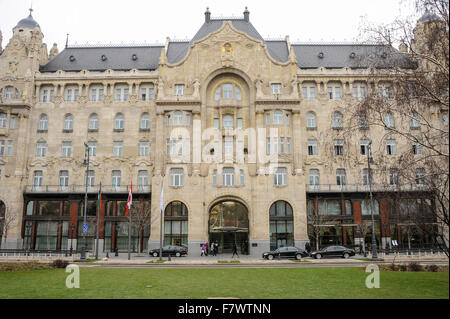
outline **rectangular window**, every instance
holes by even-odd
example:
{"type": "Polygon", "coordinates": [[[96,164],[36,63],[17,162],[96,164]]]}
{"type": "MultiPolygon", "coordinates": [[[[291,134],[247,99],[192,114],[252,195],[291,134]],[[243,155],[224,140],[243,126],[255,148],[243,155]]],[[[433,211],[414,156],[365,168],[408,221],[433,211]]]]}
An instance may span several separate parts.
{"type": "Polygon", "coordinates": [[[287,184],[287,168],[277,168],[275,169],[274,180],[274,185],[277,186],[286,186],[287,184]]]}
{"type": "Polygon", "coordinates": [[[328,95],[330,100],[341,99],[341,86],[339,85],[328,85],[328,95]]]}
{"type": "Polygon", "coordinates": [[[117,157],[121,157],[123,154],[123,142],[119,141],[113,143],[113,156],[117,157]]]}
{"type": "Polygon", "coordinates": [[[71,153],[72,143],[70,142],[63,142],[62,145],[62,157],[71,157],[71,153]]]}
{"type": "Polygon", "coordinates": [[[319,170],[315,169],[311,169],[309,172],[309,184],[312,185],[316,186],[320,185],[320,179],[319,170]]]}
{"type": "Polygon", "coordinates": [[[43,176],[42,171],[35,171],[34,174],[33,182],[33,186],[38,187],[42,186],[43,176]]]}
{"type": "Polygon", "coordinates": [[[112,173],[112,186],[115,187],[119,187],[121,184],[121,171],[119,170],[113,170],[112,173]]]}
{"type": "Polygon", "coordinates": [[[217,169],[214,169],[212,175],[212,182],[213,186],[217,186],[217,169]]]}
{"type": "Polygon", "coordinates": [[[396,169],[390,169],[389,174],[389,181],[390,185],[398,185],[398,170],[396,169]]]}
{"type": "Polygon", "coordinates": [[[59,180],[60,181],[59,184],[60,187],[64,188],[68,187],[68,183],[69,175],[67,170],[62,170],[64,171],[60,171],[59,180]]]}
{"type": "Polygon", "coordinates": [[[10,129],[15,129],[15,121],[16,117],[15,116],[11,116],[10,119],[10,129]]]}
{"type": "Polygon", "coordinates": [[[175,95],[177,96],[184,95],[184,88],[185,88],[184,84],[176,84],[175,87],[175,95]]]}
{"type": "Polygon", "coordinates": [[[287,139],[286,137],[287,143],[286,149],[287,153],[287,154],[291,154],[291,139],[289,136],[287,139]]]}
{"type": "Polygon", "coordinates": [[[148,141],[144,141],[139,143],[139,156],[149,156],[149,150],[150,146],[148,141]]]}
{"type": "Polygon", "coordinates": [[[363,185],[369,185],[369,170],[366,168],[364,168],[362,173],[363,179],[363,185]]]}
{"type": "Polygon", "coordinates": [[[6,141],[2,140],[0,142],[0,156],[4,156],[5,152],[5,142],[6,141]]]}
{"type": "Polygon", "coordinates": [[[395,155],[396,153],[396,145],[395,140],[387,140],[386,143],[386,147],[387,155],[395,155]]]}
{"type": "Polygon", "coordinates": [[[46,155],[46,143],[44,142],[38,142],[37,145],[37,149],[36,156],[39,157],[45,157],[46,155]]]}
{"type": "Polygon", "coordinates": [[[422,153],[422,145],[419,143],[413,142],[412,145],[412,151],[414,155],[421,155],[422,153]]]}
{"type": "Polygon", "coordinates": [[[367,95],[366,92],[367,91],[366,88],[365,84],[353,84],[353,97],[356,99],[365,99],[367,95]]]}
{"type": "Polygon", "coordinates": [[[282,88],[281,83],[273,83],[272,85],[271,83],[272,93],[273,94],[281,94],[281,92],[282,88]]]}
{"type": "Polygon", "coordinates": [[[95,184],[95,171],[93,170],[89,170],[88,173],[87,179],[87,183],[89,187],[93,187],[95,184]]]}
{"type": "Polygon", "coordinates": [[[138,173],[138,186],[148,186],[148,171],[146,170],[140,170],[138,173]]]}
{"type": "Polygon", "coordinates": [[[416,168],[416,185],[420,185],[420,186],[425,184],[425,180],[424,175],[425,177],[425,172],[424,168],[416,168]]]}
{"type": "Polygon", "coordinates": [[[223,186],[234,186],[234,168],[223,168],[222,174],[223,182],[223,186]]]}
{"type": "Polygon", "coordinates": [[[97,148],[97,142],[96,142],[90,141],[92,142],[88,142],[88,146],[89,154],[90,157],[94,157],[96,156],[97,148]]]}
{"type": "Polygon", "coordinates": [[[339,156],[344,155],[344,141],[342,140],[334,140],[334,155],[339,156]]]}
{"type": "Polygon", "coordinates": [[[302,94],[304,99],[316,99],[316,89],[315,85],[311,84],[307,84],[309,85],[302,85],[302,94]]]}
{"type": "Polygon", "coordinates": [[[237,118],[237,127],[238,129],[242,129],[243,127],[243,119],[241,118],[237,118]]]}
{"type": "Polygon", "coordinates": [[[271,123],[270,113],[266,113],[266,125],[270,125],[271,123]]]}
{"type": "Polygon", "coordinates": [[[384,116],[384,123],[386,127],[390,128],[394,128],[394,118],[392,114],[390,113],[385,113],[384,116]]]}
{"type": "Polygon", "coordinates": [[[308,155],[318,155],[318,144],[317,140],[308,140],[308,155]]]}
{"type": "Polygon", "coordinates": [[[336,179],[337,185],[342,186],[346,185],[346,174],[345,169],[337,169],[336,172],[336,179]]]}
{"type": "Polygon", "coordinates": [[[233,98],[233,88],[232,84],[226,83],[228,84],[223,84],[222,89],[223,87],[223,98],[225,99],[229,99],[233,98]]]}
{"type": "Polygon", "coordinates": [[[244,181],[245,182],[244,170],[241,169],[240,172],[240,185],[243,186],[245,185],[244,181]]]}
{"type": "Polygon", "coordinates": [[[233,141],[227,141],[227,139],[224,143],[224,148],[225,156],[233,156],[233,141]]]}
{"type": "Polygon", "coordinates": [[[219,119],[218,118],[214,118],[214,127],[215,129],[219,129],[219,119]]]}
{"type": "Polygon", "coordinates": [[[363,155],[368,155],[369,151],[369,140],[360,140],[360,154],[363,155]]]}
{"type": "Polygon", "coordinates": [[[13,141],[8,141],[7,148],[7,154],[5,155],[9,156],[12,156],[13,148],[13,141]]]}
{"type": "Polygon", "coordinates": [[[267,138],[266,141],[266,154],[269,155],[271,154],[271,147],[270,138],[267,138]]]}
{"type": "Polygon", "coordinates": [[[284,141],[285,141],[284,137],[280,137],[280,153],[283,154],[285,153],[285,145],[284,141]]]}
{"type": "Polygon", "coordinates": [[[183,169],[181,168],[172,168],[170,171],[170,186],[183,186],[184,184],[184,176],[183,169]]]}
{"type": "Polygon", "coordinates": [[[411,117],[410,120],[410,128],[412,129],[416,129],[420,128],[420,122],[418,120],[418,115],[417,113],[413,113],[409,116],[411,117]]]}

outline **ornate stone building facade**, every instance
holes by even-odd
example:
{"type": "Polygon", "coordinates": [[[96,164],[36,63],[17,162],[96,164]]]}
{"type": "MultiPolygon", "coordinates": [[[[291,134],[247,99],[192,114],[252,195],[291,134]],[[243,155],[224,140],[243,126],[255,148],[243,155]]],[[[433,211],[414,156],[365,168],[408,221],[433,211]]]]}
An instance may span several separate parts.
{"type": "MultiPolygon", "coordinates": [[[[190,41],[167,40],[165,45],[131,46],[67,46],[60,54],[55,44],[48,55],[41,29],[31,14],[14,26],[12,38],[0,54],[0,200],[3,215],[2,248],[53,249],[81,248],[85,189],[88,193],[88,249],[93,250],[97,210],[96,202],[100,182],[102,186],[102,205],[99,212],[100,251],[125,251],[128,243],[128,229],[125,208],[129,187],[133,183],[133,209],[141,213],[150,212],[150,222],[133,228],[132,245],[134,251],[159,247],[160,218],[164,219],[164,244],[186,245],[194,255],[202,243],[218,241],[220,253],[229,251],[235,241],[242,252],[257,256],[263,251],[283,246],[303,246],[308,241],[319,241],[320,246],[332,243],[351,246],[365,241],[363,229],[368,216],[368,192],[364,171],[367,164],[366,156],[360,147],[360,140],[370,139],[381,145],[382,132],[355,129],[353,136],[342,136],[340,129],[345,121],[339,110],[342,106],[355,104],[372,89],[384,88],[388,93],[391,83],[380,81],[371,86],[367,82],[370,66],[357,58],[369,54],[393,54],[375,45],[343,45],[293,44],[289,39],[269,40],[262,38],[251,23],[246,8],[243,18],[215,19],[206,11],[204,24],[190,41]],[[359,165],[349,165],[343,158],[342,152],[354,154],[359,165]],[[308,209],[329,217],[319,221],[308,219],[308,209]],[[89,153],[89,171],[86,179],[86,149],[89,153]]],[[[399,233],[389,224],[388,209],[380,197],[376,204],[377,238],[383,247],[399,233]]]]}

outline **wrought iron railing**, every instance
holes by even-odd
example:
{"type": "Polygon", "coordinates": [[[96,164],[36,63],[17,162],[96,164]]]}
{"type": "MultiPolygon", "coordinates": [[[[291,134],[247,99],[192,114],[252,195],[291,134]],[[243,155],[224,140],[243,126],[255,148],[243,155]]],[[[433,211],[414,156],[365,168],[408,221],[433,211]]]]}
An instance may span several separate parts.
{"type": "MultiPolygon", "coordinates": [[[[322,184],[314,185],[308,184],[306,188],[307,192],[314,193],[339,192],[369,192],[369,185],[355,184],[340,185],[332,184],[322,184]]],[[[410,184],[398,185],[376,184],[372,184],[371,187],[372,192],[395,192],[418,191],[427,191],[428,187],[425,185],[410,184]]]]}

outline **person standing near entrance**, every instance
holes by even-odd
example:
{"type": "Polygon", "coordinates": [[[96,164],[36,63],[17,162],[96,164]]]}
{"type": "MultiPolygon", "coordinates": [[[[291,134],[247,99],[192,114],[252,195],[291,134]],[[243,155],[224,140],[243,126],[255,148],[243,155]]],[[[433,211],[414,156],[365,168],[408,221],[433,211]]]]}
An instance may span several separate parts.
{"type": "Polygon", "coordinates": [[[237,251],[237,246],[235,242],[233,244],[233,249],[232,258],[234,258],[235,254],[236,254],[239,259],[239,255],[237,251]]]}
{"type": "Polygon", "coordinates": [[[219,245],[218,246],[217,240],[214,244],[213,242],[215,255],[219,254],[218,253],[218,249],[219,245]]]}
{"type": "Polygon", "coordinates": [[[205,244],[202,244],[201,249],[201,255],[202,257],[205,253],[205,251],[206,247],[205,244]]]}
{"type": "Polygon", "coordinates": [[[211,244],[211,251],[210,252],[211,256],[215,256],[215,245],[213,241],[211,244]]]}

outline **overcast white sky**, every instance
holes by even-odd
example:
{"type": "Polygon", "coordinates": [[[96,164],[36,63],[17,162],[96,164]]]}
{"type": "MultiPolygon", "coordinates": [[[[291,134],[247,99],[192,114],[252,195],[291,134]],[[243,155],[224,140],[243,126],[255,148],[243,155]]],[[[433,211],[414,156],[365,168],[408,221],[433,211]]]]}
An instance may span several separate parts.
{"type": "Polygon", "coordinates": [[[12,29],[19,20],[28,16],[31,3],[33,8],[33,17],[39,24],[44,35],[44,40],[50,48],[55,41],[61,51],[64,47],[67,33],[69,33],[69,44],[124,43],[164,43],[167,36],[179,39],[192,38],[204,21],[204,14],[206,7],[210,8],[212,17],[229,16],[241,17],[246,5],[250,12],[250,21],[264,38],[279,38],[289,34],[291,42],[357,41],[359,32],[358,28],[363,16],[366,20],[376,24],[389,23],[397,17],[414,14],[414,0],[322,0],[318,1],[304,0],[182,0],[21,0],[0,0],[0,29],[3,33],[3,48],[7,44],[12,34],[12,29]]]}

